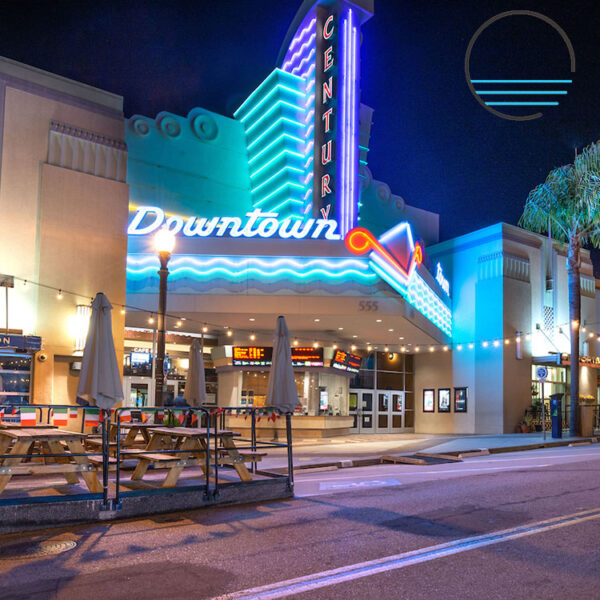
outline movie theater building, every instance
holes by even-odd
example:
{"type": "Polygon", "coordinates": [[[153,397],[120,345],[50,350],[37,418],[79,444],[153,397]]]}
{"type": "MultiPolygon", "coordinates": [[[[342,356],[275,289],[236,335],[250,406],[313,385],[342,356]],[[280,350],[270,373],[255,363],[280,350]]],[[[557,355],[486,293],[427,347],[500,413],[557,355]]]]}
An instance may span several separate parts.
{"type": "MultiPolygon", "coordinates": [[[[1,192],[3,239],[0,249],[0,282],[8,284],[8,323],[4,323],[6,290],[0,290],[0,332],[0,399],[18,402],[73,403],[91,296],[102,289],[114,305],[113,330],[118,354],[123,350],[125,404],[153,405],[158,297],[158,261],[152,239],[159,228],[168,226],[177,241],[169,263],[167,319],[167,385],[171,396],[182,394],[190,342],[200,338],[204,348],[208,401],[221,406],[264,406],[276,318],[285,315],[289,330],[299,402],[292,424],[298,436],[331,436],[350,432],[493,433],[512,432],[540,391],[533,375],[538,364],[550,367],[545,393],[569,392],[569,325],[565,248],[549,239],[502,223],[439,243],[439,215],[410,205],[372,174],[369,156],[373,110],[363,103],[368,93],[360,88],[360,55],[369,49],[368,37],[362,46],[361,26],[374,13],[370,0],[303,2],[285,38],[276,66],[229,117],[195,107],[186,115],[122,116],[122,98],[12,61],[0,60],[1,192]]],[[[582,253],[581,394],[597,397],[597,334],[600,327],[596,286],[588,253],[582,253]]]]}
{"type": "MultiPolygon", "coordinates": [[[[372,1],[303,2],[288,32],[276,66],[229,118],[196,107],[185,116],[162,112],[154,118],[136,115],[127,120],[126,137],[129,154],[130,217],[127,268],[127,303],[156,310],[158,262],[151,244],[154,233],[165,226],[176,234],[176,249],[169,265],[169,327],[175,336],[178,327],[204,336],[206,361],[216,381],[216,399],[221,406],[262,406],[266,395],[275,317],[284,314],[291,332],[299,402],[293,426],[303,435],[326,436],[349,432],[511,433],[532,401],[533,370],[537,364],[551,364],[552,389],[568,392],[567,350],[569,333],[564,249],[537,235],[503,224],[438,244],[438,215],[409,205],[371,174],[368,157],[373,110],[363,103],[360,85],[361,25],[373,14],[372,1]]],[[[589,256],[583,255],[583,321],[596,324],[596,291],[589,256]]],[[[596,393],[596,370],[582,365],[582,392],[596,393]]],[[[146,314],[131,312],[126,324],[150,337],[146,314]]],[[[595,343],[585,341],[584,354],[595,354],[595,343]]]]}

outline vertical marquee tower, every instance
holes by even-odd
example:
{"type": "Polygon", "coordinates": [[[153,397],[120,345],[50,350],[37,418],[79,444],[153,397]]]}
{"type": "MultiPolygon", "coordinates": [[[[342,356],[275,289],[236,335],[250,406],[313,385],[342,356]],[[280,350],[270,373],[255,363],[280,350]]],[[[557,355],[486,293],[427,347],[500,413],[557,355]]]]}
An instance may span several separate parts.
{"type": "Polygon", "coordinates": [[[301,6],[287,34],[279,56],[279,66],[283,71],[303,78],[305,87],[305,135],[310,156],[305,160],[307,186],[304,210],[313,217],[327,216],[338,221],[341,235],[345,234],[357,224],[359,191],[358,176],[359,163],[360,61],[360,26],[373,15],[373,0],[307,0],[301,6]]]}

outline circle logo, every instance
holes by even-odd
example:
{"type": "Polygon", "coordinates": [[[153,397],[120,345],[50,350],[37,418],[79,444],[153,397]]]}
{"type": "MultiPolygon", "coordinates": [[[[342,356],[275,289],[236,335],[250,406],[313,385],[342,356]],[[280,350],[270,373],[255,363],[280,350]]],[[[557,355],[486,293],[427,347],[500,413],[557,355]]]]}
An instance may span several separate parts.
{"type": "Polygon", "coordinates": [[[516,121],[525,121],[537,119],[544,115],[539,111],[530,114],[522,115],[506,114],[496,107],[526,107],[559,106],[559,97],[567,94],[567,89],[549,89],[545,86],[565,88],[572,83],[572,79],[471,79],[470,62],[474,45],[481,35],[488,27],[502,19],[510,17],[521,16],[533,17],[549,25],[558,32],[567,48],[570,60],[570,72],[574,74],[576,61],[573,46],[565,31],[554,21],[545,15],[537,12],[525,10],[514,10],[501,13],[489,19],[479,27],[469,42],[465,56],[464,70],[467,84],[471,92],[479,104],[494,115],[504,119],[516,121]]]}

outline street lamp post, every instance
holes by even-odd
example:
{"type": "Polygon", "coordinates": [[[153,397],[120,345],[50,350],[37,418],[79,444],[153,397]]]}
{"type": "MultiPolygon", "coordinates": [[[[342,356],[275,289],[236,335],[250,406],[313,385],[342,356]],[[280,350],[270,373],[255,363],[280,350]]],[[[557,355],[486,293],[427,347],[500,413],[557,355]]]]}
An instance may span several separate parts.
{"type": "Polygon", "coordinates": [[[159,304],[157,330],[157,345],[155,375],[155,406],[163,406],[163,394],[165,390],[165,380],[164,363],[165,357],[166,323],[167,285],[168,272],[169,273],[167,266],[172,252],[175,246],[175,238],[172,232],[167,229],[162,229],[157,232],[154,239],[155,247],[159,257],[160,262],[159,277],[159,304]]]}

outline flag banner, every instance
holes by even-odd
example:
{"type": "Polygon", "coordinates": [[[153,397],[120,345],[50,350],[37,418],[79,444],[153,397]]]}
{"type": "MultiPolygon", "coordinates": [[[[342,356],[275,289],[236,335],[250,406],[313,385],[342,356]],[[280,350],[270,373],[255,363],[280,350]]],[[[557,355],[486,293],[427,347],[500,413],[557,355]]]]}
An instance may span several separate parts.
{"type": "Polygon", "coordinates": [[[78,409],[76,408],[69,408],[69,418],[73,419],[78,417],[78,409]]]}
{"type": "Polygon", "coordinates": [[[132,421],[132,417],[131,412],[130,410],[123,410],[119,415],[119,421],[122,422],[130,422],[132,421]]]}
{"type": "Polygon", "coordinates": [[[35,407],[24,406],[20,408],[20,422],[21,426],[35,426],[37,422],[36,415],[36,411],[35,407]]]}
{"type": "Polygon", "coordinates": [[[68,422],[68,418],[69,408],[53,408],[52,411],[53,425],[58,427],[62,426],[66,426],[68,422]]]}
{"type": "Polygon", "coordinates": [[[141,414],[141,418],[143,423],[145,423],[149,422],[152,416],[152,413],[147,411],[142,411],[141,414]]]}
{"type": "Polygon", "coordinates": [[[182,426],[185,420],[185,415],[183,410],[173,410],[173,414],[175,418],[179,423],[182,426]]]}
{"type": "Polygon", "coordinates": [[[160,419],[163,419],[165,414],[164,410],[159,410],[157,411],[156,412],[156,417],[160,419]]]}
{"type": "Polygon", "coordinates": [[[100,419],[100,410],[97,408],[86,408],[84,425],[88,427],[95,427],[99,425],[100,419]]]}

